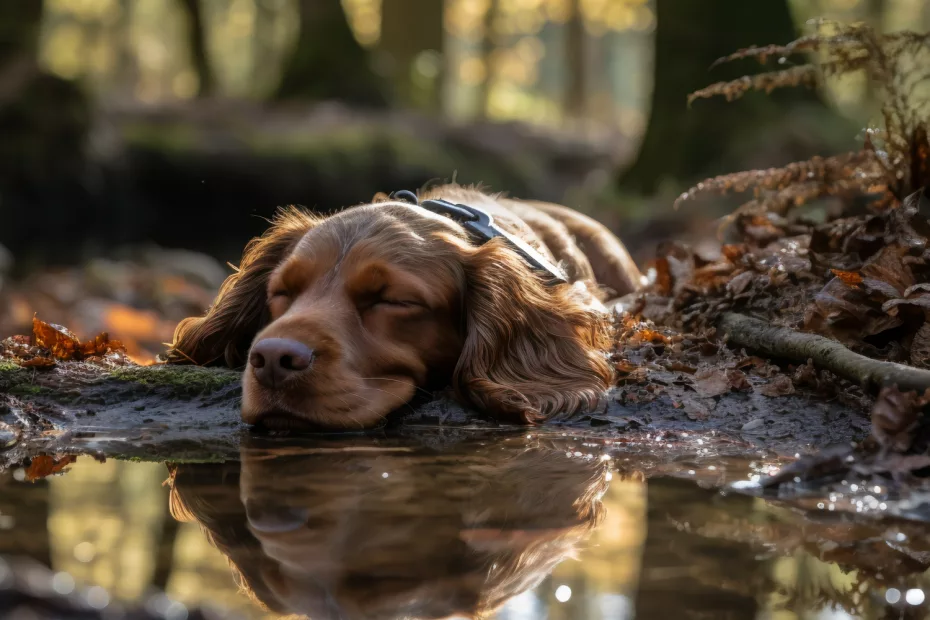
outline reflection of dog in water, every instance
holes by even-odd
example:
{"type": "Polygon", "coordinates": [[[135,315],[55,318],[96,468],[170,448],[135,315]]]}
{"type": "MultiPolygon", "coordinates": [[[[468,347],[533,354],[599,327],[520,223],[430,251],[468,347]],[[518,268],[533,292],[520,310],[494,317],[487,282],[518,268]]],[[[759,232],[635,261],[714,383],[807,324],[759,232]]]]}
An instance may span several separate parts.
{"type": "Polygon", "coordinates": [[[578,458],[565,451],[535,447],[502,450],[500,444],[469,446],[467,451],[450,454],[364,446],[342,441],[314,449],[244,450],[241,471],[238,464],[173,466],[171,473],[171,512],[177,520],[198,522],[214,545],[227,556],[241,588],[270,611],[286,614],[305,614],[313,620],[484,617],[512,597],[538,585],[558,563],[570,556],[601,519],[603,509],[600,499],[608,486],[607,465],[597,458],[578,458]]]}

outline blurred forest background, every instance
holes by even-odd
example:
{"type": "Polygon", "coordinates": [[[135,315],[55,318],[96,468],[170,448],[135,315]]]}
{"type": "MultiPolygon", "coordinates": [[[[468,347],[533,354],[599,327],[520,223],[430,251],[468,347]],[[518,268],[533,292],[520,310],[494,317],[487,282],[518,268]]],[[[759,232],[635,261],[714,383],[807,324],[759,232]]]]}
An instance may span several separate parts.
{"type": "Polygon", "coordinates": [[[250,237],[260,233],[277,205],[298,204],[324,212],[369,200],[376,193],[452,179],[523,197],[561,202],[596,216],[620,234],[640,263],[651,258],[657,240],[713,234],[712,220],[730,207],[723,199],[695,204],[675,213],[670,206],[678,193],[707,175],[778,164],[852,147],[872,114],[872,101],[865,80],[845,79],[818,89],[749,96],[739,102],[699,101],[689,108],[686,95],[706,84],[757,71],[750,61],[711,69],[714,60],[748,44],[785,43],[801,33],[805,20],[819,16],[849,21],[866,20],[882,30],[930,27],[930,3],[918,0],[385,0],[26,0],[0,2],[0,334],[27,331],[33,314],[74,327],[82,336],[104,329],[129,343],[130,353],[143,362],[160,350],[178,319],[201,312],[250,237]]]}

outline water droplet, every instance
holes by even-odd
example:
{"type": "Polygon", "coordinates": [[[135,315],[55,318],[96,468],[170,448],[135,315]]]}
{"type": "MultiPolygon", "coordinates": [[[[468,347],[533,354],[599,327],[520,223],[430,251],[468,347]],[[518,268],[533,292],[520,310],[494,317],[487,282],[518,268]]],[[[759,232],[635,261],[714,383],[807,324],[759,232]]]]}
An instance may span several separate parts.
{"type": "Polygon", "coordinates": [[[110,596],[106,590],[99,586],[94,586],[89,588],[85,596],[87,602],[92,608],[100,610],[106,608],[110,602],[110,596]]]}
{"type": "Polygon", "coordinates": [[[924,592],[920,589],[915,588],[913,589],[909,589],[905,594],[905,599],[908,604],[916,606],[921,604],[925,601],[925,596],[924,592]]]}
{"type": "Polygon", "coordinates": [[[166,609],[164,615],[165,620],[187,620],[189,614],[188,610],[184,604],[174,600],[166,609]]]}
{"type": "Polygon", "coordinates": [[[901,598],[901,593],[898,589],[894,588],[889,588],[885,594],[885,599],[888,603],[893,605],[899,602],[901,598]]]}
{"type": "Polygon", "coordinates": [[[60,595],[67,595],[74,591],[75,587],[75,580],[68,572],[59,572],[54,575],[51,583],[53,590],[60,595]]]}
{"type": "Polygon", "coordinates": [[[560,602],[566,602],[570,599],[572,595],[572,591],[570,587],[566,585],[561,585],[555,590],[555,595],[556,599],[560,602]]]}
{"type": "Polygon", "coordinates": [[[91,562],[96,555],[96,551],[95,546],[91,543],[86,541],[80,543],[74,547],[73,552],[74,557],[80,562],[87,563],[91,562]]]}

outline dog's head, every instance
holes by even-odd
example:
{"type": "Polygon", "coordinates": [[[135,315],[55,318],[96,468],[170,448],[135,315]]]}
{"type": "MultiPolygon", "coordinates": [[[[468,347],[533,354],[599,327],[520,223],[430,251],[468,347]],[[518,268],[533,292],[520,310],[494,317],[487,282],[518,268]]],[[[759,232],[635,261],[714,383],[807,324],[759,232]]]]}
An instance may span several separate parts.
{"type": "Polygon", "coordinates": [[[278,213],[267,233],[248,244],[238,271],[226,280],[212,308],[203,317],[187,319],[178,325],[169,358],[244,368],[242,419],[274,428],[312,425],[349,429],[370,427],[421,391],[452,384],[461,399],[496,418],[529,423],[560,411],[574,411],[594,404],[610,383],[611,371],[604,354],[609,342],[606,316],[592,306],[584,288],[568,285],[546,286],[518,254],[497,239],[475,247],[457,222],[414,205],[389,201],[349,209],[322,219],[291,209],[278,213]]]}
{"type": "Polygon", "coordinates": [[[372,450],[370,443],[340,439],[322,443],[243,448],[241,463],[185,464],[170,467],[170,509],[176,519],[199,524],[210,540],[229,560],[239,587],[268,609],[279,614],[301,614],[314,619],[485,618],[511,598],[538,585],[564,559],[576,556],[606,513],[602,498],[608,487],[610,466],[604,460],[570,457],[574,441],[556,447],[525,445],[520,437],[513,443],[465,444],[437,459],[432,449],[421,453],[412,448],[372,450]]]}

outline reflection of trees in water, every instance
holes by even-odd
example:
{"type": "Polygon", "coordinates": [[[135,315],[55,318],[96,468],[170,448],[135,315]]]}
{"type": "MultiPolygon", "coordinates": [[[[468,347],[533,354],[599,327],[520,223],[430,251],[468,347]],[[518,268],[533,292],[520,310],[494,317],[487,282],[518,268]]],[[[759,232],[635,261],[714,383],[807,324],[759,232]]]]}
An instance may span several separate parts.
{"type": "MultiPolygon", "coordinates": [[[[930,589],[924,570],[930,565],[930,547],[924,526],[911,523],[848,522],[832,515],[803,514],[760,499],[731,495],[724,497],[685,481],[652,478],[647,484],[615,473],[602,502],[599,528],[590,533],[585,525],[596,513],[580,511],[575,499],[586,496],[585,507],[599,491],[591,460],[563,458],[557,445],[516,458],[518,442],[505,448],[446,453],[408,452],[320,452],[266,460],[268,453],[247,450],[241,483],[239,464],[188,466],[174,476],[190,516],[197,516],[233,560],[247,565],[246,583],[257,594],[277,599],[279,592],[260,586],[276,573],[267,568],[282,559],[298,564],[312,557],[347,573],[329,572],[323,564],[310,567],[334,583],[350,574],[344,594],[363,593],[366,605],[411,605],[416,601],[450,600],[454,591],[464,603],[493,598],[500,605],[498,620],[520,620],[545,614],[551,620],[624,618],[633,606],[637,617],[773,617],[784,612],[807,618],[833,606],[863,618],[913,617],[917,607],[892,608],[883,601],[887,587],[896,587],[903,597],[908,588],[930,589]],[[294,539],[266,537],[264,549],[248,525],[244,497],[253,521],[272,531],[290,518],[311,519],[307,535],[294,539]],[[508,577],[491,584],[470,580],[475,568],[490,565],[494,557],[511,561],[508,577]],[[572,589],[567,601],[555,599],[560,585],[572,589]],[[403,578],[374,585],[389,574],[403,578]],[[492,596],[478,592],[499,583],[492,596]]],[[[196,523],[179,523],[170,555],[160,539],[169,528],[163,465],[112,462],[101,464],[82,457],[67,475],[36,484],[16,483],[8,472],[1,480],[0,515],[15,515],[14,536],[3,535],[0,552],[50,556],[53,569],[70,571],[79,582],[102,584],[116,598],[135,599],[155,580],[166,580],[169,595],[191,605],[211,600],[258,618],[263,613],[235,588],[225,556],[208,544],[196,523]],[[172,563],[158,568],[159,557],[172,563]]]]}
{"type": "Polygon", "coordinates": [[[8,471],[0,474],[0,555],[23,555],[48,565],[50,561],[49,536],[44,525],[48,519],[49,511],[49,486],[47,481],[41,480],[27,486],[17,482],[15,477],[21,477],[23,473],[21,469],[19,473],[8,471]],[[20,535],[20,531],[31,524],[40,524],[30,535],[20,535]]]}
{"type": "Polygon", "coordinates": [[[84,458],[66,475],[49,479],[49,516],[47,526],[51,547],[51,568],[72,574],[77,582],[103,586],[115,599],[137,600],[151,582],[155,566],[154,558],[165,517],[164,503],[166,494],[159,484],[164,478],[164,467],[154,464],[132,464],[116,461],[100,464],[84,458]]]}
{"type": "Polygon", "coordinates": [[[909,588],[927,589],[928,581],[924,573],[930,565],[925,525],[906,522],[855,520],[835,513],[804,513],[756,498],[731,495],[723,498],[714,492],[699,489],[687,481],[650,481],[649,537],[645,548],[642,583],[636,609],[647,617],[652,613],[660,614],[670,606],[708,610],[719,604],[721,617],[728,617],[722,609],[742,609],[736,617],[792,612],[804,618],[825,609],[840,609],[859,618],[910,617],[899,609],[892,609],[885,601],[885,588],[896,587],[903,594],[909,588]]]}
{"type": "MultiPolygon", "coordinates": [[[[55,570],[70,573],[78,583],[101,585],[116,599],[137,601],[150,586],[165,589],[170,597],[192,606],[205,602],[216,603],[248,613],[255,608],[237,593],[225,559],[206,542],[195,525],[178,523],[168,515],[167,490],[162,484],[167,476],[166,468],[161,464],[111,461],[102,464],[81,456],[66,475],[34,483],[8,483],[0,498],[16,504],[18,517],[11,536],[1,536],[0,540],[33,550],[26,554],[41,560],[37,554],[45,536],[45,562],[55,570]],[[41,505],[43,500],[49,504],[47,524],[41,505]]],[[[17,552],[4,545],[0,553],[17,552]]],[[[0,514],[11,514],[0,503],[0,514]]]]}

